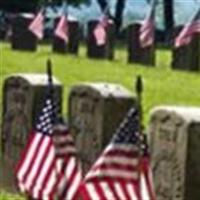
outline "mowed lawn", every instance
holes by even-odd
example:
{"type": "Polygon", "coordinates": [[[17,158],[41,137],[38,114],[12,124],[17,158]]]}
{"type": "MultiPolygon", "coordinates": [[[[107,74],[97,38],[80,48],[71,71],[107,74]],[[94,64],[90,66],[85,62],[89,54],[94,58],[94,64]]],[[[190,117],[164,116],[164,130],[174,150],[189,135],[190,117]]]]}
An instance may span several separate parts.
{"type": "MultiPolygon", "coordinates": [[[[127,64],[127,52],[125,48],[120,48],[116,49],[115,60],[113,61],[94,60],[86,58],[86,48],[82,44],[79,55],[78,57],[67,55],[51,54],[51,46],[45,45],[41,45],[36,53],[15,51],[11,51],[9,43],[2,43],[0,47],[0,75],[1,80],[0,81],[1,87],[6,77],[14,73],[45,73],[46,69],[46,62],[47,58],[51,58],[53,65],[53,74],[64,84],[64,91],[63,112],[66,118],[67,114],[67,102],[69,91],[73,85],[83,82],[107,82],[121,84],[133,92],[135,87],[134,83],[138,74],[143,77],[144,84],[143,103],[143,107],[145,119],[145,124],[148,124],[149,116],[149,111],[156,106],[161,105],[172,105],[195,106],[200,106],[200,72],[175,71],[170,68],[171,54],[169,50],[157,50],[157,63],[156,67],[150,67],[139,65],[127,64]]],[[[12,197],[8,198],[0,194],[0,200],[14,199],[12,197]]],[[[1,101],[2,103],[2,90],[1,88],[0,96],[1,101]]],[[[2,104],[0,108],[2,109],[2,104]]]]}

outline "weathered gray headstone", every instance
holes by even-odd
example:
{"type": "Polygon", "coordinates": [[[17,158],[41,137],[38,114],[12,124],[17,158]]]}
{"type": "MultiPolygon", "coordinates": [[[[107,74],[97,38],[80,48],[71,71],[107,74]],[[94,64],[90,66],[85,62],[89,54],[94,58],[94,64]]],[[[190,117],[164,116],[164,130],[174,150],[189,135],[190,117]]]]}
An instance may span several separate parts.
{"type": "Polygon", "coordinates": [[[132,24],[128,27],[127,32],[128,53],[128,62],[131,63],[136,63],[145,65],[150,66],[154,66],[155,64],[155,46],[153,45],[149,47],[143,48],[141,47],[139,39],[139,32],[141,25],[142,24],[135,23],[137,24],[132,24]]]}
{"type": "MultiPolygon", "coordinates": [[[[35,123],[37,116],[38,115],[45,97],[45,94],[47,90],[47,75],[39,74],[16,74],[10,76],[5,80],[3,90],[3,105],[2,128],[1,141],[2,153],[1,151],[2,157],[0,163],[0,189],[2,188],[9,191],[15,191],[14,177],[13,173],[16,166],[16,163],[19,159],[21,152],[25,145],[27,140],[28,135],[35,123]]],[[[54,78],[53,81],[55,85],[55,96],[61,107],[62,87],[60,82],[54,78]]]]}
{"type": "Polygon", "coordinates": [[[152,165],[155,183],[155,187],[158,200],[189,200],[200,199],[200,127],[200,108],[181,107],[165,106],[154,108],[151,117],[149,130],[152,158],[152,165]]]}
{"type": "Polygon", "coordinates": [[[122,120],[126,114],[130,107],[136,105],[136,101],[129,91],[123,87],[119,85],[103,83],[86,84],[78,85],[73,87],[70,93],[69,106],[69,119],[70,129],[71,133],[75,136],[76,143],[80,156],[83,166],[85,173],[93,163],[98,157],[103,148],[107,145],[119,124],[122,120]]]}
{"type": "Polygon", "coordinates": [[[115,26],[112,20],[109,20],[109,22],[106,28],[106,42],[104,45],[100,45],[100,46],[96,44],[96,40],[94,35],[94,31],[96,27],[99,22],[98,20],[93,20],[88,23],[88,27],[87,46],[87,55],[89,58],[93,58],[106,59],[113,60],[114,58],[114,50],[115,32],[115,26]]]}
{"type": "Polygon", "coordinates": [[[37,39],[33,33],[28,30],[28,28],[31,22],[34,18],[34,15],[30,14],[18,14],[12,21],[12,28],[11,43],[12,49],[17,50],[24,50],[35,51],[37,47],[37,39]]]}
{"type": "MultiPolygon", "coordinates": [[[[200,55],[199,50],[200,37],[197,33],[192,40],[188,45],[182,46],[178,48],[175,48],[173,45],[172,58],[172,68],[175,69],[193,71],[198,71],[200,70],[199,65],[199,59],[200,55]]],[[[174,39],[175,39],[182,29],[184,27],[177,27],[174,31],[174,39]]]]}

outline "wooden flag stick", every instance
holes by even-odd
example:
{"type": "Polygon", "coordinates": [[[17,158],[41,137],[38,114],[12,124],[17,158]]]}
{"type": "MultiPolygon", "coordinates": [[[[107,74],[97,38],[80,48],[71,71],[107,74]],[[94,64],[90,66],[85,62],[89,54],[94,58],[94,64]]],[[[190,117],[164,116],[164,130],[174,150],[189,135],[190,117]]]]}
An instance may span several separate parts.
{"type": "Polygon", "coordinates": [[[138,104],[139,118],[140,118],[139,122],[140,120],[139,124],[140,122],[140,134],[143,130],[143,116],[142,101],[143,85],[142,79],[141,75],[138,75],[137,78],[135,86],[137,96],[138,104]]]}
{"type": "Polygon", "coordinates": [[[52,63],[50,59],[48,59],[47,62],[47,73],[48,79],[48,83],[52,86],[53,83],[52,78],[52,63]]]}

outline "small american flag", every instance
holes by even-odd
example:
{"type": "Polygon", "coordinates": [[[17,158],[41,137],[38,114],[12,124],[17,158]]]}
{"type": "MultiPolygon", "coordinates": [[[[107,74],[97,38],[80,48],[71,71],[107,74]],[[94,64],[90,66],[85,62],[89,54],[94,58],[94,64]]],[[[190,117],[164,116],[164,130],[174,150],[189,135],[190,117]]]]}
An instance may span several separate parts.
{"type": "Polygon", "coordinates": [[[36,16],[33,20],[29,26],[29,28],[28,28],[38,39],[42,39],[43,38],[43,34],[44,24],[43,26],[44,20],[43,11],[41,10],[36,16]]]}
{"type": "Polygon", "coordinates": [[[86,176],[80,187],[80,192],[84,200],[141,200],[139,190],[139,144],[138,146],[139,138],[139,117],[138,113],[135,109],[131,109],[126,117],[117,130],[111,142],[93,166],[86,176]]]}
{"type": "MultiPolygon", "coordinates": [[[[16,171],[16,175],[17,183],[21,192],[25,192],[31,197],[36,199],[53,200],[57,198],[61,200],[73,200],[78,188],[80,182],[81,176],[80,169],[76,157],[76,152],[74,144],[72,139],[69,133],[67,128],[63,125],[61,126],[55,125],[55,120],[57,116],[58,110],[58,106],[53,101],[52,95],[48,94],[43,107],[34,131],[30,135],[28,142],[24,150],[21,158],[17,166],[16,171]]],[[[49,87],[49,94],[51,91],[49,87]]]]}
{"type": "Polygon", "coordinates": [[[62,15],[60,19],[54,33],[55,35],[56,36],[63,40],[64,42],[68,43],[69,39],[68,32],[68,24],[67,19],[65,15],[62,15]]]}
{"type": "Polygon", "coordinates": [[[156,200],[156,195],[154,190],[153,179],[152,172],[150,164],[150,155],[147,140],[147,136],[143,134],[142,136],[141,145],[141,149],[142,153],[141,158],[140,164],[141,163],[140,183],[141,199],[146,200],[156,200]]]}
{"type": "Polygon", "coordinates": [[[143,21],[139,31],[140,31],[139,40],[140,42],[140,46],[143,48],[149,47],[149,46],[153,45],[154,41],[154,25],[155,27],[154,22],[154,8],[155,10],[154,6],[151,6],[148,14],[145,20],[143,21]]]}
{"type": "Polygon", "coordinates": [[[106,30],[108,24],[108,20],[107,16],[102,16],[99,22],[96,26],[93,32],[96,42],[97,45],[100,46],[105,45],[107,39],[107,35],[106,30]]]}
{"type": "Polygon", "coordinates": [[[182,46],[187,45],[191,42],[195,33],[200,33],[200,9],[199,9],[190,22],[186,24],[182,31],[180,33],[175,40],[175,47],[178,48],[182,46]]]}

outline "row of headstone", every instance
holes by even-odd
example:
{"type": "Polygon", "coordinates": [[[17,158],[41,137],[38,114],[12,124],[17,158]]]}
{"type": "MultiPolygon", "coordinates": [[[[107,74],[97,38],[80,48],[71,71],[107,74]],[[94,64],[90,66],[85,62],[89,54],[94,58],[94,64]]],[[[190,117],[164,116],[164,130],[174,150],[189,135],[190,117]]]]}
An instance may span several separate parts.
{"type": "MultiPolygon", "coordinates": [[[[115,32],[115,26],[113,22],[109,23],[106,29],[107,36],[105,44],[100,46],[96,44],[95,38],[93,33],[96,26],[99,22],[98,20],[92,20],[88,24],[87,49],[87,57],[92,58],[106,59],[113,60],[114,58],[114,54],[115,32]]],[[[13,49],[35,51],[37,48],[37,39],[28,29],[29,24],[33,19],[35,15],[17,15],[12,23],[12,30],[11,45],[13,49]]],[[[132,63],[133,62],[149,65],[155,65],[155,54],[154,47],[144,49],[140,47],[138,36],[139,34],[139,30],[140,24],[136,25],[131,25],[128,29],[127,39],[128,45],[128,51],[129,53],[128,58],[128,62],[132,63]]],[[[81,30],[78,22],[74,20],[69,22],[69,43],[67,44],[63,42],[59,37],[53,36],[53,40],[52,49],[54,52],[63,53],[71,53],[77,55],[79,47],[81,30]]],[[[59,19],[58,17],[55,21],[54,28],[58,24],[59,19]]]]}
{"type": "MultiPolygon", "coordinates": [[[[128,58],[128,63],[136,63],[145,65],[150,66],[155,66],[156,60],[155,45],[145,48],[141,48],[140,44],[139,37],[140,24],[131,24],[127,29],[128,58]]],[[[178,48],[172,48],[172,61],[171,65],[173,69],[180,69],[194,71],[200,71],[200,35],[197,34],[189,45],[178,48]]],[[[106,29],[107,35],[107,39],[105,44],[100,46],[96,45],[95,38],[93,32],[98,22],[97,20],[93,20],[88,23],[87,51],[87,56],[90,58],[94,58],[114,60],[115,28],[114,23],[109,23],[106,29]]],[[[34,15],[19,15],[13,20],[12,27],[12,31],[13,33],[11,39],[12,48],[15,49],[28,50],[35,51],[37,48],[37,40],[33,34],[28,30],[28,26],[33,19],[34,15]]],[[[69,43],[65,44],[59,37],[53,36],[52,51],[60,53],[69,53],[73,54],[78,55],[79,46],[80,40],[80,36],[81,30],[78,22],[74,20],[69,22],[69,43]]],[[[175,38],[183,27],[180,27],[175,29],[173,38],[175,38]]],[[[55,20],[55,26],[57,25],[59,18],[55,20]]]]}
{"type": "MultiPolygon", "coordinates": [[[[153,110],[150,119],[149,132],[152,162],[156,193],[159,200],[189,200],[200,199],[200,192],[199,188],[200,182],[200,160],[199,155],[200,151],[199,147],[200,143],[200,108],[193,108],[166,106],[162,106],[153,110]]],[[[84,172],[88,171],[89,167],[95,161],[109,141],[121,121],[129,109],[137,106],[137,101],[130,91],[120,85],[103,83],[75,85],[71,90],[69,97],[69,118],[70,132],[74,135],[80,158],[83,164],[84,172]]],[[[36,74],[18,74],[7,78],[4,83],[3,102],[3,128],[1,137],[2,155],[0,169],[0,189],[15,192],[13,169],[27,140],[28,134],[35,121],[37,114],[41,108],[41,100],[44,99],[44,93],[47,86],[47,76],[36,74]]],[[[63,87],[61,83],[54,78],[55,88],[55,94],[61,105],[63,87]]]]}

